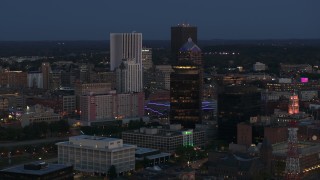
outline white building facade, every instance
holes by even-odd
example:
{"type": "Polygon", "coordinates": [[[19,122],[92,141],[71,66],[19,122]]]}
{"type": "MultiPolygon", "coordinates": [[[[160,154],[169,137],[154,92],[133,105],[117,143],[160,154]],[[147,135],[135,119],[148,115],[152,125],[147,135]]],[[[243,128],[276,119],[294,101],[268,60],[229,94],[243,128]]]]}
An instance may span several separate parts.
{"type": "Polygon", "coordinates": [[[142,65],[137,63],[133,60],[123,60],[122,64],[121,64],[119,69],[118,67],[116,71],[117,77],[117,91],[120,93],[141,92],[143,91],[143,83],[142,79],[143,73],[141,66],[142,65]]]}
{"type": "Polygon", "coordinates": [[[111,33],[110,36],[110,70],[112,71],[119,67],[122,62],[123,59],[134,59],[136,63],[141,64],[142,64],[142,33],[136,33],[132,32],[134,33],[111,33]]]}
{"type": "Polygon", "coordinates": [[[28,87],[31,88],[33,87],[38,88],[43,88],[43,74],[40,72],[35,72],[33,73],[28,73],[27,80],[28,78],[28,87]]]}
{"type": "Polygon", "coordinates": [[[131,171],[135,169],[135,152],[136,146],[134,145],[123,144],[123,140],[121,139],[101,137],[82,135],[79,136],[69,137],[69,141],[57,143],[58,149],[58,164],[72,164],[75,170],[90,173],[108,174],[107,173],[110,167],[110,166],[114,165],[118,174],[131,171]]]}

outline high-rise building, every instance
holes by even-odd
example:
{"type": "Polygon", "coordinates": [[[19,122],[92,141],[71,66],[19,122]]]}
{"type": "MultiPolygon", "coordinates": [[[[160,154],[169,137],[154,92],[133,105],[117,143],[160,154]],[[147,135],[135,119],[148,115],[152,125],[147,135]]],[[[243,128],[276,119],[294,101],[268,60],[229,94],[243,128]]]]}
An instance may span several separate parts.
{"type": "Polygon", "coordinates": [[[201,123],[202,115],[201,111],[202,95],[202,84],[201,49],[196,45],[192,41],[190,37],[188,42],[183,45],[180,49],[179,55],[179,59],[177,65],[173,66],[174,71],[171,75],[170,84],[170,123],[178,123],[182,125],[187,128],[195,128],[195,124],[201,123]]]}
{"type": "Polygon", "coordinates": [[[43,74],[40,72],[29,72],[28,75],[28,87],[31,88],[43,88],[43,74]]]}
{"type": "Polygon", "coordinates": [[[229,142],[237,142],[237,124],[248,120],[252,117],[261,114],[261,93],[259,89],[255,87],[249,86],[231,86],[229,87],[224,87],[218,95],[218,128],[219,138],[227,140],[229,142]]]}
{"type": "Polygon", "coordinates": [[[150,48],[143,48],[142,51],[142,65],[144,70],[148,70],[148,69],[152,68],[153,64],[152,59],[152,49],[150,48]]]}
{"type": "Polygon", "coordinates": [[[128,60],[123,60],[119,68],[116,69],[117,83],[117,91],[120,93],[140,92],[144,91],[143,90],[143,86],[142,75],[143,75],[142,71],[141,64],[137,63],[133,60],[128,60]]]}
{"type": "Polygon", "coordinates": [[[42,62],[41,69],[43,80],[43,88],[45,89],[49,89],[49,74],[51,70],[50,65],[50,63],[48,62],[44,62],[43,64],[42,62]]]}
{"type": "Polygon", "coordinates": [[[131,59],[135,60],[136,63],[141,64],[142,64],[142,33],[136,33],[132,32],[134,33],[111,33],[110,36],[110,69],[111,71],[115,70],[115,68],[119,67],[122,62],[123,59],[131,59]]]}
{"type": "Polygon", "coordinates": [[[295,92],[293,96],[290,96],[288,108],[288,113],[291,114],[298,114],[299,112],[299,99],[297,94],[296,96],[295,92]]]}
{"type": "Polygon", "coordinates": [[[186,24],[182,23],[184,24],[179,24],[176,26],[171,27],[171,51],[172,57],[176,60],[175,58],[177,58],[179,51],[180,48],[187,42],[188,38],[192,38],[193,42],[197,44],[197,27],[189,24],[186,24]]]}
{"type": "Polygon", "coordinates": [[[28,75],[26,72],[18,71],[6,71],[1,73],[0,74],[0,87],[17,88],[23,88],[28,86],[28,78],[27,80],[28,75]]]}

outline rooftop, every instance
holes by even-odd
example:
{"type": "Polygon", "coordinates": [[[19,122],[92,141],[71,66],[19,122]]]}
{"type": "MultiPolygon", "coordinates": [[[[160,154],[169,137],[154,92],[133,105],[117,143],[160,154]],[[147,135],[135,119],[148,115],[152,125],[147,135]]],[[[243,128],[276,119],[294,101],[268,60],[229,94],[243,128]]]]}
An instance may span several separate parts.
{"type": "Polygon", "coordinates": [[[182,52],[188,51],[197,52],[201,52],[201,49],[193,42],[191,38],[188,38],[188,41],[178,50],[182,52]]]}
{"type": "Polygon", "coordinates": [[[136,150],[135,154],[144,154],[153,152],[157,152],[160,150],[149,148],[138,147],[136,150]]]}
{"type": "Polygon", "coordinates": [[[115,150],[125,148],[132,148],[132,147],[136,148],[136,146],[135,145],[123,144],[123,140],[122,139],[114,138],[103,137],[99,136],[80,135],[78,136],[69,137],[69,141],[56,143],[56,145],[66,146],[70,146],[87,148],[92,149],[92,148],[97,149],[104,150],[115,150]]]}
{"type": "MultiPolygon", "coordinates": [[[[24,165],[22,165],[16,166],[1,170],[1,172],[7,172],[23,174],[38,175],[40,176],[43,175],[54,172],[58,171],[65,168],[71,167],[72,165],[54,164],[49,164],[44,168],[42,168],[38,170],[29,170],[25,169],[24,165]]],[[[40,162],[36,161],[38,162],[34,162],[31,164],[37,165],[42,164],[45,162],[40,162]]]]}

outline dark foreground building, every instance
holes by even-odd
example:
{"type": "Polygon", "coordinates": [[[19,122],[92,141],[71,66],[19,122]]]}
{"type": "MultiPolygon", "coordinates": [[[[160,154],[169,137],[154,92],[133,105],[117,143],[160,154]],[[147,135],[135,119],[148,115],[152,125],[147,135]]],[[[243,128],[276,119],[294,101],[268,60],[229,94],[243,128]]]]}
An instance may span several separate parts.
{"type": "Polygon", "coordinates": [[[9,180],[45,180],[54,179],[69,180],[73,180],[73,166],[69,165],[55,164],[48,164],[44,162],[34,162],[32,163],[8,168],[0,171],[0,179],[9,180]]]}
{"type": "Polygon", "coordinates": [[[241,122],[249,121],[251,116],[256,116],[261,114],[261,93],[258,88],[247,86],[249,87],[241,86],[234,86],[230,87],[226,87],[222,89],[218,96],[218,122],[219,138],[226,140],[229,142],[237,142],[237,124],[241,122]]]}
{"type": "Polygon", "coordinates": [[[180,124],[186,128],[195,128],[195,124],[201,123],[202,111],[201,107],[202,99],[202,62],[201,49],[189,38],[187,43],[184,44],[180,49],[178,62],[173,67],[174,71],[171,75],[170,80],[170,124],[180,124]]]}

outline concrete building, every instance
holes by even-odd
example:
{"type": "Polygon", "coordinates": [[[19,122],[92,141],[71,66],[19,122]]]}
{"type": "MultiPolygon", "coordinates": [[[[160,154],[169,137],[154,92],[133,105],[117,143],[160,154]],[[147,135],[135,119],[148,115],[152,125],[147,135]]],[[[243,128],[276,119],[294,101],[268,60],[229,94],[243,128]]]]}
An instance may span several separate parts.
{"type": "Polygon", "coordinates": [[[81,114],[81,120],[84,124],[89,125],[93,123],[109,121],[120,120],[134,118],[139,118],[143,117],[144,113],[144,93],[115,94],[115,91],[111,91],[110,93],[101,95],[89,94],[91,95],[84,95],[80,97],[80,101],[81,107],[80,106],[81,114]]]}
{"type": "Polygon", "coordinates": [[[63,115],[70,115],[75,113],[76,107],[76,96],[74,95],[66,95],[68,96],[63,96],[62,99],[62,107],[63,115]]]}
{"type": "Polygon", "coordinates": [[[174,71],[171,65],[157,65],[155,68],[164,74],[163,77],[164,75],[164,89],[169,90],[170,90],[170,77],[171,73],[175,72],[174,71]]]}
{"type": "Polygon", "coordinates": [[[149,162],[148,166],[153,166],[161,164],[163,164],[169,161],[171,154],[169,153],[165,153],[161,152],[157,149],[148,148],[144,148],[138,147],[136,150],[135,154],[136,160],[142,160],[147,159],[149,162]]]}
{"type": "Polygon", "coordinates": [[[142,33],[138,33],[132,32],[134,33],[111,33],[110,36],[110,70],[113,71],[117,68],[119,67],[122,62],[123,59],[130,59],[134,60],[138,64],[142,65],[142,33]]]}
{"type": "Polygon", "coordinates": [[[15,88],[21,88],[28,87],[28,83],[27,76],[28,76],[26,72],[18,71],[5,71],[1,73],[0,74],[0,87],[15,88]]]}
{"type": "Polygon", "coordinates": [[[286,64],[280,63],[281,74],[282,73],[296,72],[294,73],[298,72],[296,71],[303,72],[312,73],[312,66],[308,64],[286,64]]]}
{"type": "Polygon", "coordinates": [[[0,94],[0,110],[5,111],[9,110],[9,108],[12,109],[16,110],[20,110],[24,109],[26,104],[24,96],[18,93],[14,93],[16,94],[0,94]]]}
{"type": "Polygon", "coordinates": [[[152,48],[144,48],[146,47],[142,48],[142,66],[144,70],[146,70],[152,68],[153,64],[152,59],[152,48]]]}
{"type": "Polygon", "coordinates": [[[245,145],[247,148],[251,146],[251,144],[257,144],[263,141],[261,140],[264,139],[268,139],[268,141],[272,144],[278,143],[286,141],[288,137],[287,128],[288,127],[280,126],[266,126],[254,124],[243,123],[239,123],[237,126],[237,144],[241,145],[245,145]]]}
{"type": "Polygon", "coordinates": [[[171,124],[170,129],[164,128],[141,128],[137,130],[123,132],[122,137],[125,143],[134,144],[140,147],[159,149],[160,150],[169,153],[174,153],[176,149],[180,146],[189,145],[199,147],[205,146],[205,132],[199,130],[181,129],[181,125],[177,124],[171,124]]]}
{"type": "Polygon", "coordinates": [[[304,91],[300,91],[299,93],[300,97],[299,95],[299,100],[304,101],[309,101],[313,99],[317,99],[318,97],[318,91],[316,90],[302,90],[304,91]]]}
{"type": "Polygon", "coordinates": [[[131,59],[132,60],[128,59],[127,60],[123,60],[120,66],[116,69],[117,79],[117,91],[120,93],[140,92],[144,91],[143,90],[143,85],[142,76],[143,74],[141,64],[135,62],[135,60],[131,59]]]}
{"type": "Polygon", "coordinates": [[[28,75],[27,80],[28,78],[28,87],[31,88],[43,88],[43,74],[40,72],[29,72],[28,75]]]}
{"type": "Polygon", "coordinates": [[[116,89],[116,73],[114,72],[101,72],[93,73],[93,71],[90,75],[90,82],[93,83],[111,83],[111,90],[116,89]]]}
{"type": "Polygon", "coordinates": [[[107,94],[111,89],[111,84],[109,83],[77,83],[75,86],[76,104],[77,110],[80,111],[80,97],[83,95],[88,95],[91,93],[96,95],[107,94]]]}
{"type": "MultiPolygon", "coordinates": [[[[44,89],[56,90],[59,89],[62,85],[62,71],[60,70],[53,70],[55,71],[51,71],[48,75],[48,88],[45,87],[45,83],[44,85],[43,83],[44,89]]],[[[46,78],[44,75],[46,74],[43,74],[43,78],[46,78]]],[[[44,84],[46,80],[44,79],[44,84]]]]}
{"type": "Polygon", "coordinates": [[[289,99],[292,94],[291,92],[281,91],[270,91],[266,90],[261,93],[261,96],[262,100],[267,102],[268,101],[278,101],[281,97],[284,98],[289,99]]]}
{"type": "Polygon", "coordinates": [[[253,71],[265,71],[267,68],[268,67],[264,64],[260,62],[256,62],[253,66],[253,71]]]}
{"type": "Polygon", "coordinates": [[[79,136],[69,137],[69,141],[56,143],[58,147],[58,163],[63,164],[72,164],[75,170],[83,172],[92,173],[98,173],[104,175],[106,175],[110,167],[110,166],[114,165],[118,174],[135,170],[135,152],[136,146],[132,145],[124,144],[122,139],[109,138],[83,135],[79,136]]]}
{"type": "Polygon", "coordinates": [[[48,89],[50,88],[49,83],[49,75],[51,71],[50,63],[48,62],[44,62],[43,64],[42,62],[41,69],[43,80],[43,87],[44,89],[48,89]]]}
{"type": "Polygon", "coordinates": [[[44,107],[40,105],[36,105],[32,107],[27,107],[27,109],[25,113],[20,117],[21,121],[21,126],[24,127],[33,123],[44,122],[50,123],[53,122],[58,121],[61,119],[60,115],[53,112],[53,109],[44,107]]]}

